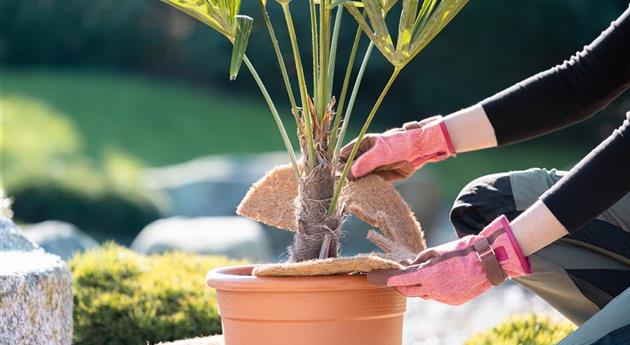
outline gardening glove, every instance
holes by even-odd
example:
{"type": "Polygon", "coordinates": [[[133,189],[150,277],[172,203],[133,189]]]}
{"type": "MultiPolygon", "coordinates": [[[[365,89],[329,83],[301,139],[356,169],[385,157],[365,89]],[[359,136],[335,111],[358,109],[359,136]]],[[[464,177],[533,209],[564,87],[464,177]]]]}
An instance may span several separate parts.
{"type": "MultiPolygon", "coordinates": [[[[404,124],[402,128],[393,129],[380,134],[369,134],[365,136],[360,145],[349,175],[350,179],[359,178],[372,172],[389,181],[410,177],[418,169],[427,163],[441,161],[456,154],[442,116],[434,116],[418,122],[411,122],[404,124]]],[[[340,154],[340,162],[342,166],[347,161],[356,139],[343,148],[340,154]]]]}
{"type": "Polygon", "coordinates": [[[530,265],[514,237],[507,218],[503,215],[491,222],[479,235],[470,235],[457,240],[421,252],[412,264],[419,265],[417,269],[409,273],[394,276],[389,278],[387,282],[388,286],[396,287],[404,296],[411,296],[434,300],[451,305],[457,305],[467,302],[488,290],[494,285],[499,285],[507,278],[512,278],[521,276],[531,273],[530,265]]]}

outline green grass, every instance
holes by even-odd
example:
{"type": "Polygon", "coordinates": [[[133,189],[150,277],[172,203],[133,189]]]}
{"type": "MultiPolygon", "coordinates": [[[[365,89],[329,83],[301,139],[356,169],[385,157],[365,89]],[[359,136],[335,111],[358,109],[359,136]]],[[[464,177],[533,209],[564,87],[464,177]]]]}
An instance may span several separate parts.
{"type": "MultiPolygon", "coordinates": [[[[0,73],[5,101],[18,97],[35,101],[41,106],[49,108],[56,116],[76,129],[77,138],[71,140],[80,141],[82,151],[89,157],[100,161],[111,152],[122,152],[147,165],[155,166],[184,161],[203,155],[227,153],[259,152],[284,149],[270,114],[262,99],[237,98],[215,90],[209,90],[171,81],[157,80],[142,77],[92,72],[67,72],[8,70],[0,73]]],[[[46,124],[29,124],[35,132],[43,130],[46,124]]],[[[294,133],[289,114],[286,115],[288,131],[294,133]]]]}

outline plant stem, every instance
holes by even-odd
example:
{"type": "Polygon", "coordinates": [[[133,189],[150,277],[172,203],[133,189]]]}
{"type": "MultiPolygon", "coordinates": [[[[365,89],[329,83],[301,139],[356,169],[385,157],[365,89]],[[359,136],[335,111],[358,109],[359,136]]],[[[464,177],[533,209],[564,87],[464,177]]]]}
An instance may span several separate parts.
{"type": "Polygon", "coordinates": [[[305,79],[296,35],[290,10],[288,3],[282,3],[282,6],[290,37],[294,57],[300,92],[302,105],[302,117],[304,121],[305,129],[306,133],[308,164],[313,164],[315,159],[312,127],[311,120],[310,111],[307,100],[307,91],[305,79]]]}
{"type": "Polygon", "coordinates": [[[363,31],[362,31],[361,27],[357,27],[357,32],[356,32],[353,44],[349,58],[344,78],[344,80],[340,96],[337,109],[340,113],[342,111],[344,106],[350,79],[352,74],[353,67],[355,62],[358,49],[361,39],[363,31]]]}
{"type": "Polygon", "coordinates": [[[362,34],[362,29],[358,26],[357,31],[348,61],[345,74],[342,88],[337,108],[331,129],[331,134],[329,142],[331,144],[328,149],[328,155],[332,160],[335,148],[335,144],[337,140],[338,131],[341,120],[347,92],[351,75],[356,57],[356,55],[362,34]]]}
{"type": "Polygon", "coordinates": [[[338,161],[339,155],[347,129],[353,108],[364,73],[372,51],[374,46],[374,42],[370,42],[365,54],[358,73],[354,84],[350,99],[349,98],[348,107],[344,115],[343,122],[338,138],[335,145],[335,149],[333,157],[334,159],[334,165],[338,161]]]}
{"type": "Polygon", "coordinates": [[[334,80],[335,64],[337,52],[338,42],[342,16],[343,12],[343,5],[338,5],[337,9],[333,31],[331,45],[328,62],[328,69],[327,73],[328,83],[326,86],[327,90],[326,99],[331,99],[332,95],[333,82],[334,80]]]}
{"type": "Polygon", "coordinates": [[[296,157],[291,143],[287,134],[286,130],[275,106],[268,92],[256,70],[246,55],[242,58],[244,62],[250,71],[266,101],[274,119],[279,130],[283,141],[291,161],[293,169],[296,179],[299,184],[300,177],[300,173],[296,157]]]}
{"type": "Polygon", "coordinates": [[[313,94],[316,100],[318,99],[317,90],[318,92],[317,77],[317,72],[319,68],[318,49],[318,32],[315,3],[315,0],[309,0],[309,5],[311,24],[312,46],[312,58],[313,80],[313,94]]]}
{"type": "Polygon", "coordinates": [[[350,154],[346,162],[336,187],[328,211],[329,215],[336,213],[339,198],[346,182],[347,177],[357,152],[360,144],[368,129],[374,116],[378,110],[383,100],[400,72],[400,68],[395,68],[387,83],[381,93],[363,125],[350,154]]]}
{"type": "Polygon", "coordinates": [[[316,99],[316,110],[320,118],[322,118],[325,111],[325,106],[328,101],[325,96],[328,93],[326,89],[327,84],[328,62],[328,51],[329,11],[327,7],[327,0],[320,0],[320,12],[319,54],[319,74],[320,76],[318,82],[318,99],[316,99]]]}
{"type": "Polygon", "coordinates": [[[285,86],[289,99],[291,107],[292,112],[297,119],[297,106],[290,81],[282,54],[268,13],[263,3],[259,1],[261,11],[273,45],[278,62],[283,78],[285,86]]]}

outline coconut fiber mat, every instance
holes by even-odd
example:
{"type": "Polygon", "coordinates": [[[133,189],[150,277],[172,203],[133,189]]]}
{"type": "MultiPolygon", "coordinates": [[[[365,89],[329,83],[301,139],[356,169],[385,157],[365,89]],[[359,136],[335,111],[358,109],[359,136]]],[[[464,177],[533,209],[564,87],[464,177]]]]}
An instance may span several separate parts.
{"type": "MultiPolygon", "coordinates": [[[[380,232],[372,230],[368,233],[368,239],[382,249],[384,253],[369,253],[352,256],[313,260],[301,262],[260,265],[254,269],[254,275],[263,276],[304,276],[325,275],[358,272],[367,272],[383,269],[402,269],[400,261],[414,257],[425,248],[425,239],[420,226],[409,206],[395,189],[393,185],[376,175],[371,175],[348,183],[342,194],[341,200],[344,212],[352,214],[368,224],[377,228],[380,232]]],[[[296,200],[298,192],[298,187],[290,166],[284,165],[273,169],[251,187],[237,209],[238,214],[268,225],[295,232],[298,227],[296,221],[296,200]]]]}
{"type": "Polygon", "coordinates": [[[204,337],[194,338],[182,340],[171,342],[163,342],[156,345],[224,345],[223,335],[215,335],[217,336],[204,337]]]}

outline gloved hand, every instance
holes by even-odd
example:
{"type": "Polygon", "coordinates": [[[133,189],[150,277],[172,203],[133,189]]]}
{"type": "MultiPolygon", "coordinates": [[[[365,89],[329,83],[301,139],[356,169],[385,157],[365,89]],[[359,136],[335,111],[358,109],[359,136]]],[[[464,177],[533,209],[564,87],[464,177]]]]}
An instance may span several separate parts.
{"type": "MultiPolygon", "coordinates": [[[[355,179],[373,172],[390,181],[408,177],[427,163],[440,161],[456,154],[447,129],[441,116],[435,116],[418,122],[411,122],[404,124],[403,128],[392,129],[381,134],[369,134],[365,136],[360,145],[349,175],[350,179],[355,179]]],[[[345,164],[356,141],[352,141],[341,150],[340,157],[340,163],[345,164]]]]}
{"type": "Polygon", "coordinates": [[[501,216],[490,224],[478,235],[470,235],[457,240],[421,252],[412,264],[420,264],[418,269],[410,273],[390,277],[387,282],[388,286],[396,287],[402,294],[434,300],[444,303],[454,305],[462,304],[487,291],[494,285],[499,285],[507,278],[517,277],[531,273],[529,261],[523,254],[513,235],[507,217],[501,216]]]}

